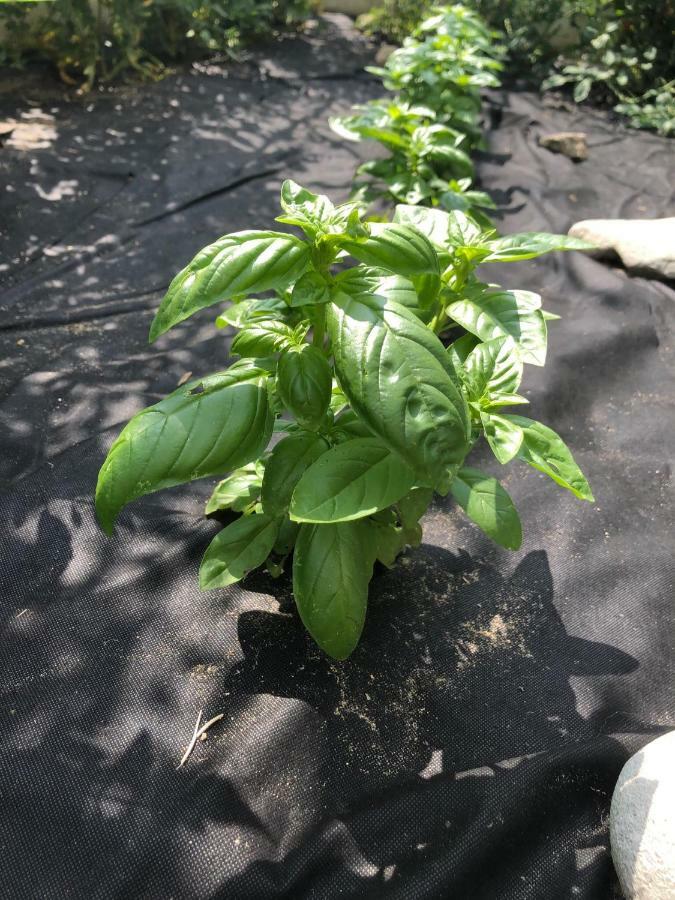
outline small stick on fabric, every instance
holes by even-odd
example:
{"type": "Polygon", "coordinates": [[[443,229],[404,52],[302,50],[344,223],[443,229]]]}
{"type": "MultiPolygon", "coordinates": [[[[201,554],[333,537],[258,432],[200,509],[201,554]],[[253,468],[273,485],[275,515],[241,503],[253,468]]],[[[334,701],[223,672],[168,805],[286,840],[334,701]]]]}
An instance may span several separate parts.
{"type": "Polygon", "coordinates": [[[185,763],[194,749],[198,740],[205,737],[209,728],[224,717],[223,713],[218,714],[200,727],[202,711],[200,711],[197,721],[192,739],[178,767],[179,770],[185,763]]]}
{"type": "Polygon", "coordinates": [[[199,731],[202,715],[202,710],[199,711],[192,738],[177,768],[177,770],[183,766],[189,757],[193,750],[199,737],[199,731]]]}
{"type": "Polygon", "coordinates": [[[199,739],[205,736],[208,729],[214,724],[223,718],[224,714],[220,713],[211,719],[199,729],[196,737],[199,739]]]}

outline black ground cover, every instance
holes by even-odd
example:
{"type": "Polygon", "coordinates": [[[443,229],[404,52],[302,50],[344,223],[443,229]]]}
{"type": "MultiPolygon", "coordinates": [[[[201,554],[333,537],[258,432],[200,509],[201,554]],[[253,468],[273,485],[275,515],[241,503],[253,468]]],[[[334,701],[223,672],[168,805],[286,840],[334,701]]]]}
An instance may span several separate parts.
{"type": "MultiPolygon", "coordinates": [[[[528,468],[510,467],[505,482],[524,519],[525,544],[516,555],[495,548],[443,501],[426,517],[424,544],[374,580],[364,639],[349,662],[332,663],[315,648],[295,616],[289,584],[257,574],[229,590],[203,594],[197,588],[198,559],[218,525],[201,517],[210,482],[149,496],[126,510],[111,542],[95,526],[92,497],[97,470],[114,435],[131,414],[170,391],[187,371],[199,376],[226,365],[228,337],[212,328],[213,310],[203,312],[148,348],[145,338],[153,311],[172,275],[202,246],[227,231],[271,227],[283,176],[344,199],[361,147],[337,140],[325,120],[380,90],[360,71],[371,52],[337,19],[312,38],[288,41],[247,67],[204,66],[151,85],[75,100],[29,81],[0,90],[0,119],[39,107],[53,118],[56,135],[34,150],[0,149],[0,429],[0,594],[3,616],[0,694],[0,896],[11,898],[200,898],[444,898],[512,900],[614,897],[607,828],[610,793],[626,756],[673,724],[673,533],[672,498],[674,290],[574,253],[489,270],[507,286],[539,290],[562,321],[552,325],[548,367],[526,371],[531,414],[559,430],[588,476],[598,502],[583,505],[528,468]],[[176,767],[200,708],[226,715],[180,772],[176,767]]],[[[674,151],[670,141],[616,127],[600,116],[547,106],[531,95],[496,92],[488,104],[489,148],[478,165],[483,185],[499,201],[502,230],[566,230],[575,218],[673,215],[674,151]],[[572,127],[588,131],[591,159],[578,165],[536,146],[538,133],[572,127]]],[[[497,473],[499,466],[484,453],[477,463],[497,473]]]]}

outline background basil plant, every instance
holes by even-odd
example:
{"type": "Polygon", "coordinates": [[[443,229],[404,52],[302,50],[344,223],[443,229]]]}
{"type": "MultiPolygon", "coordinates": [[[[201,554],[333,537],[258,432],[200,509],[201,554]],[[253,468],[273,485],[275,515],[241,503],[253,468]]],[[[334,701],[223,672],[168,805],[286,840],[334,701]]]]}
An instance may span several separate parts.
{"type": "Polygon", "coordinates": [[[305,237],[278,231],[245,231],[224,236],[201,251],[173,280],[151,326],[151,341],[205,307],[230,300],[215,324],[237,328],[231,351],[240,358],[225,370],[192,381],[132,418],[112,446],[98,476],[96,503],[99,522],[109,534],[122,507],[145,494],[203,477],[221,476],[205,511],[232,510],[240,515],[213,539],[199,568],[202,589],[225,588],[262,564],[278,575],[292,556],[293,590],[301,619],[319,647],[338,660],[347,657],[358,643],[365,619],[369,583],[376,560],[391,567],[403,547],[421,542],[420,519],[436,493],[451,493],[468,517],[496,542],[512,550],[521,546],[521,524],[512,500],[497,480],[465,464],[473,445],[484,436],[501,464],[518,459],[539,470],[583,500],[593,500],[589,485],[560,437],[548,427],[510,410],[527,401],[518,394],[524,364],[544,365],[549,316],[535,293],[502,289],[477,280],[476,265],[528,259],[549,251],[586,247],[572,238],[545,234],[498,235],[461,211],[398,205],[392,223],[366,223],[358,203],[334,204],[288,180],[282,186],[280,222],[300,228],[305,237]]]}

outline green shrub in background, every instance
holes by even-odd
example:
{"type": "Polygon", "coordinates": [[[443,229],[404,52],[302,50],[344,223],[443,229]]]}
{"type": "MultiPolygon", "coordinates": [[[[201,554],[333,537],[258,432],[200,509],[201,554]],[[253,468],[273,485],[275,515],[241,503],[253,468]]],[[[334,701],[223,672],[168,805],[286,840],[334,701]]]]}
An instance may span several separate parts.
{"type": "Polygon", "coordinates": [[[348,140],[372,139],[380,143],[389,154],[386,158],[365,162],[356,173],[369,179],[355,184],[354,198],[368,203],[377,198],[405,204],[420,204],[468,212],[484,226],[488,221],[480,210],[495,207],[486,193],[472,189],[473,166],[469,154],[482,144],[480,121],[481,102],[480,87],[498,87],[503,49],[495,40],[496,36],[475,13],[460,4],[435,8],[388,58],[384,67],[369,67],[368,71],[382,78],[385,87],[396,94],[391,99],[379,100],[354,108],[354,114],[329,121],[334,131],[348,140]]]}
{"type": "MultiPolygon", "coordinates": [[[[631,125],[655,129],[663,134],[675,133],[675,0],[478,0],[473,0],[470,6],[482,16],[489,26],[502,31],[509,61],[508,73],[545,89],[570,85],[578,103],[586,99],[614,106],[615,110],[627,116],[631,125]]],[[[427,13],[430,6],[423,0],[385,0],[384,4],[361,18],[364,28],[389,40],[400,42],[402,32],[412,31],[427,13]]]]}
{"type": "Polygon", "coordinates": [[[18,66],[30,59],[47,59],[55,64],[64,82],[90,87],[97,80],[107,81],[129,69],[151,77],[163,73],[165,62],[215,51],[233,53],[245,43],[263,37],[273,36],[304,19],[309,11],[309,0],[158,0],[59,0],[53,3],[37,4],[21,2],[0,4],[0,63],[18,66]]]}

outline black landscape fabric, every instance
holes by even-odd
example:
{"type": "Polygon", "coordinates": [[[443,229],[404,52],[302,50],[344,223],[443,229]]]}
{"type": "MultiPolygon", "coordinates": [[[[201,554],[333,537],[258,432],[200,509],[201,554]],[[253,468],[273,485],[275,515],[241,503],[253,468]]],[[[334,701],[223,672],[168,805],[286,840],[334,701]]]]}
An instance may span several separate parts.
{"type": "MultiPolygon", "coordinates": [[[[597,503],[584,505],[526,466],[511,465],[502,476],[522,515],[526,541],[518,554],[499,550],[462,518],[450,501],[439,501],[426,518],[423,545],[374,579],[363,641],[348,662],[334,663],[316,650],[294,611],[289,582],[255,574],[231,589],[203,594],[196,587],[199,558],[219,525],[202,517],[210,481],[149,496],[125,511],[111,541],[95,526],[92,499],[97,470],[115,434],[130,415],[171,391],[185,374],[202,375],[227,365],[229,335],[213,329],[214,309],[193,317],[149,348],[146,341],[152,313],[171,277],[202,246],[227,231],[273,227],[280,182],[285,176],[344,200],[356,162],[371,148],[342,142],[329,131],[326,119],[382,91],[360,71],[373,52],[337,17],[309,38],[289,40],[245,66],[202,65],[153,84],[71,99],[52,82],[4,73],[0,117],[23,123],[0,151],[0,251],[1,603],[0,895],[4,898],[176,898],[454,898],[513,900],[614,897],[616,890],[608,846],[608,805],[619,770],[629,755],[674,724],[671,452],[674,442],[673,337],[675,290],[576,253],[490,269],[505,286],[537,290],[562,321],[552,324],[547,368],[528,367],[525,386],[532,416],[560,430],[592,484],[597,503]],[[176,769],[200,708],[206,717],[225,714],[181,770],[176,769]]],[[[500,229],[565,231],[577,218],[673,216],[674,144],[668,140],[626,129],[597,114],[550,106],[530,94],[494,92],[487,101],[488,144],[478,166],[483,185],[500,203],[500,229]],[[538,147],[538,134],[570,129],[587,131],[591,157],[580,165],[538,147]]],[[[499,465],[483,452],[476,464],[499,475],[499,465]]]]}

